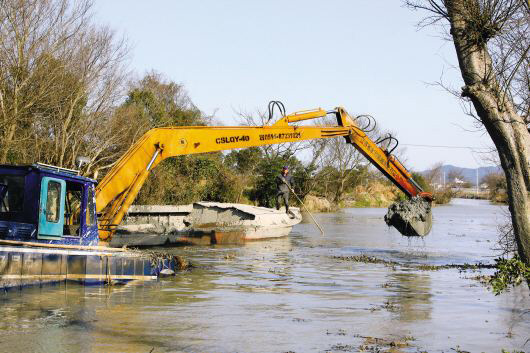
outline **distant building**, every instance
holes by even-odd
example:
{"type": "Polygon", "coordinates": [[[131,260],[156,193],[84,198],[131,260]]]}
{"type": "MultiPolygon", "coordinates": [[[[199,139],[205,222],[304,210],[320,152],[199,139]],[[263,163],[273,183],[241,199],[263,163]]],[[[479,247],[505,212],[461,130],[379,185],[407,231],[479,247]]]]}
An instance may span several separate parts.
{"type": "Polygon", "coordinates": [[[457,177],[455,177],[453,183],[457,185],[460,185],[465,183],[466,182],[462,180],[457,177]]]}

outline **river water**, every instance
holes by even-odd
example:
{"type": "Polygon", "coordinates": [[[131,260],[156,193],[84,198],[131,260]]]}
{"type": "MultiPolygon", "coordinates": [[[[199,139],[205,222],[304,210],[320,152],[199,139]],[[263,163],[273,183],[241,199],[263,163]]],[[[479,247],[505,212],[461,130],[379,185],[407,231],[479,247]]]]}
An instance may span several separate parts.
{"type": "Polygon", "coordinates": [[[453,352],[457,349],[473,352],[500,352],[506,350],[530,351],[530,304],[530,293],[525,285],[496,297],[473,276],[492,272],[460,272],[456,269],[423,271],[413,267],[417,264],[434,264],[494,262],[498,225],[506,221],[506,208],[483,201],[455,199],[452,204],[434,208],[433,232],[424,239],[409,239],[386,227],[382,219],[386,208],[345,209],[340,212],[316,215],[326,232],[324,237],[309,223],[296,225],[289,237],[240,245],[182,247],[171,250],[190,259],[197,267],[174,278],[157,282],[131,284],[119,287],[86,287],[71,285],[26,289],[1,295],[0,352],[336,352],[377,351],[392,348],[397,352],[453,352]],[[363,254],[406,264],[410,266],[389,266],[340,260],[333,256],[349,256],[363,254]]]}

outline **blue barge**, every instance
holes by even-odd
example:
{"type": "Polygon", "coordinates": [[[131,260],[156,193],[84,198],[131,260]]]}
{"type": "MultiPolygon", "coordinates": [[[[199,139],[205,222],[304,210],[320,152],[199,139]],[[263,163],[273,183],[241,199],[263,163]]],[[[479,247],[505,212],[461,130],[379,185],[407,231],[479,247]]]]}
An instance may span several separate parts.
{"type": "Polygon", "coordinates": [[[98,245],[99,239],[97,217],[95,203],[95,180],[77,175],[76,171],[40,164],[26,166],[0,165],[0,287],[4,289],[64,281],[72,281],[87,285],[92,284],[112,283],[134,280],[156,280],[161,273],[175,273],[175,259],[169,258],[161,259],[154,257],[149,258],[140,252],[134,252],[123,249],[115,249],[98,245]]]}

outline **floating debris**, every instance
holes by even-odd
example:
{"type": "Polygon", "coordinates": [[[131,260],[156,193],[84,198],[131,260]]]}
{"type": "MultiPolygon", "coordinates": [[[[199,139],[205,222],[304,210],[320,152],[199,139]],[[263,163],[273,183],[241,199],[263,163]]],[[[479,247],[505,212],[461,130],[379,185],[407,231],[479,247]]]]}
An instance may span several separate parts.
{"type": "Polygon", "coordinates": [[[400,265],[400,263],[392,261],[381,259],[373,256],[369,256],[364,254],[359,254],[361,255],[343,256],[333,256],[333,258],[338,260],[347,261],[366,263],[379,264],[383,264],[387,266],[393,266],[400,265]]]}
{"type": "Polygon", "coordinates": [[[390,267],[400,266],[406,268],[416,269],[422,271],[435,271],[449,269],[456,269],[463,271],[472,270],[470,271],[485,269],[496,269],[496,264],[486,264],[481,262],[474,264],[465,263],[463,264],[450,264],[436,265],[424,264],[402,263],[394,261],[382,259],[377,257],[360,254],[361,255],[343,256],[333,256],[332,258],[337,260],[375,264],[381,264],[390,267]]]}
{"type": "Polygon", "coordinates": [[[169,252],[156,250],[146,249],[127,248],[128,251],[134,252],[142,255],[147,257],[151,260],[152,264],[159,264],[162,268],[159,274],[166,276],[174,275],[175,271],[179,271],[188,270],[195,266],[182,256],[175,255],[169,252]],[[169,266],[170,263],[174,266],[169,266]]]}

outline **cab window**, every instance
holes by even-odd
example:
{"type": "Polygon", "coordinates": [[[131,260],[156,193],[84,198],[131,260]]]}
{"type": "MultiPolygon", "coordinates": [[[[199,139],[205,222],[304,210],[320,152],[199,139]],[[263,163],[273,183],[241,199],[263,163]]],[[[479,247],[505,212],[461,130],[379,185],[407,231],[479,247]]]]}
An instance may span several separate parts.
{"type": "Polygon", "coordinates": [[[81,209],[83,190],[83,184],[69,181],[67,181],[66,186],[65,219],[64,229],[63,234],[73,236],[79,236],[81,232],[79,232],[81,220],[81,209]]]}
{"type": "Polygon", "coordinates": [[[0,175],[0,184],[2,185],[3,193],[2,191],[3,196],[0,200],[0,219],[2,219],[2,213],[13,212],[23,212],[24,192],[24,186],[25,180],[24,176],[10,175],[0,175]]]}
{"type": "Polygon", "coordinates": [[[61,201],[60,199],[61,193],[61,184],[54,181],[50,181],[48,185],[47,195],[46,210],[46,221],[49,222],[58,223],[60,216],[59,217],[61,201]]]}
{"type": "Polygon", "coordinates": [[[86,224],[87,226],[91,226],[95,224],[95,212],[96,212],[94,196],[94,191],[93,187],[89,187],[88,192],[87,204],[86,219],[86,224]]]}

